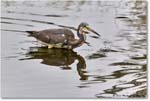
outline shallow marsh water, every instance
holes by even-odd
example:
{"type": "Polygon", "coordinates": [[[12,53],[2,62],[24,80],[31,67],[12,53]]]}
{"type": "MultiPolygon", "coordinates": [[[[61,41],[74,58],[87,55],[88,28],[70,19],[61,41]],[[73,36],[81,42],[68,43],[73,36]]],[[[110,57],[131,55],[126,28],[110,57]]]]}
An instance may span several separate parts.
{"type": "MultiPolygon", "coordinates": [[[[147,2],[141,1],[125,1],[120,0],[116,1],[64,1],[66,2],[58,1],[23,1],[25,2],[17,1],[2,1],[1,31],[2,49],[1,57],[2,61],[2,97],[5,98],[104,98],[113,98],[146,97],[147,85],[146,86],[147,78],[147,69],[146,65],[147,51],[147,22],[146,18],[147,2]],[[38,44],[36,39],[30,37],[23,31],[30,30],[39,30],[53,28],[61,28],[55,24],[57,24],[74,27],[78,26],[80,22],[88,22],[92,28],[101,34],[101,38],[96,38],[93,34],[87,35],[87,41],[92,46],[84,45],[73,50],[53,49],[47,49],[38,44]]],[[[72,30],[75,34],[76,31],[72,30]]]]}

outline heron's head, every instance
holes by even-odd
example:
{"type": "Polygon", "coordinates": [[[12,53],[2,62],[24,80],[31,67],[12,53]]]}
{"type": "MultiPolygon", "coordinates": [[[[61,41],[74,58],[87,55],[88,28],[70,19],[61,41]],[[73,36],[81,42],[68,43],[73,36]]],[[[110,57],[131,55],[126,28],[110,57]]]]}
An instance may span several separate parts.
{"type": "Polygon", "coordinates": [[[97,32],[90,28],[88,23],[84,22],[83,22],[79,25],[78,30],[78,34],[84,34],[82,35],[89,34],[89,32],[93,32],[95,34],[100,37],[100,33],[99,35],[97,32]]]}

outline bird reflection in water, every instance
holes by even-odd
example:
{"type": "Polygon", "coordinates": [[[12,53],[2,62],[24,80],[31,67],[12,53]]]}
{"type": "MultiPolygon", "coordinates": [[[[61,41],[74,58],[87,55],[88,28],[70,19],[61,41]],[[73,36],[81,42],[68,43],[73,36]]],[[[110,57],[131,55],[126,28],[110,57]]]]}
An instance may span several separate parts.
{"type": "Polygon", "coordinates": [[[22,60],[37,59],[42,59],[41,63],[46,65],[55,66],[62,68],[62,70],[70,70],[71,68],[72,67],[68,67],[76,61],[74,60],[78,60],[77,67],[77,71],[80,77],[80,80],[87,80],[88,78],[88,76],[84,74],[87,72],[85,71],[86,67],[86,63],[83,57],[79,55],[75,52],[73,50],[63,49],[54,49],[56,48],[49,49],[45,47],[31,47],[29,51],[25,54],[27,58],[19,59],[22,60]]]}

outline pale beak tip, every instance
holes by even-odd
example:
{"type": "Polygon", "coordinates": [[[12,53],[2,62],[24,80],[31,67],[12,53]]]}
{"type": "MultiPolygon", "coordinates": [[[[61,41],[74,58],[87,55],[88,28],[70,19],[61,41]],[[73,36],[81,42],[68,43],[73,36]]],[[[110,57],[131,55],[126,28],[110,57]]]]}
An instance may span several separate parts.
{"type": "Polygon", "coordinates": [[[101,37],[101,35],[92,29],[88,26],[88,28],[87,26],[88,30],[94,33],[98,36],[101,37]]]}

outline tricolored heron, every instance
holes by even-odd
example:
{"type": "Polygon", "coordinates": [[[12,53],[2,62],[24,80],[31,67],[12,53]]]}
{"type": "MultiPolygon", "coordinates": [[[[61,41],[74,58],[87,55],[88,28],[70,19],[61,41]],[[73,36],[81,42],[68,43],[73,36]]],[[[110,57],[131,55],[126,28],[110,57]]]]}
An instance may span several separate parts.
{"type": "Polygon", "coordinates": [[[31,34],[29,36],[35,37],[37,39],[41,41],[43,42],[41,43],[45,43],[43,44],[49,47],[47,48],[62,48],[73,49],[80,46],[85,43],[86,43],[86,34],[90,33],[88,32],[90,31],[94,33],[99,36],[101,35],[99,34],[88,26],[90,25],[85,22],[82,22],[78,27],[77,31],[77,35],[79,39],[75,39],[75,37],[72,31],[68,29],[50,29],[39,31],[25,31],[31,34]]]}

